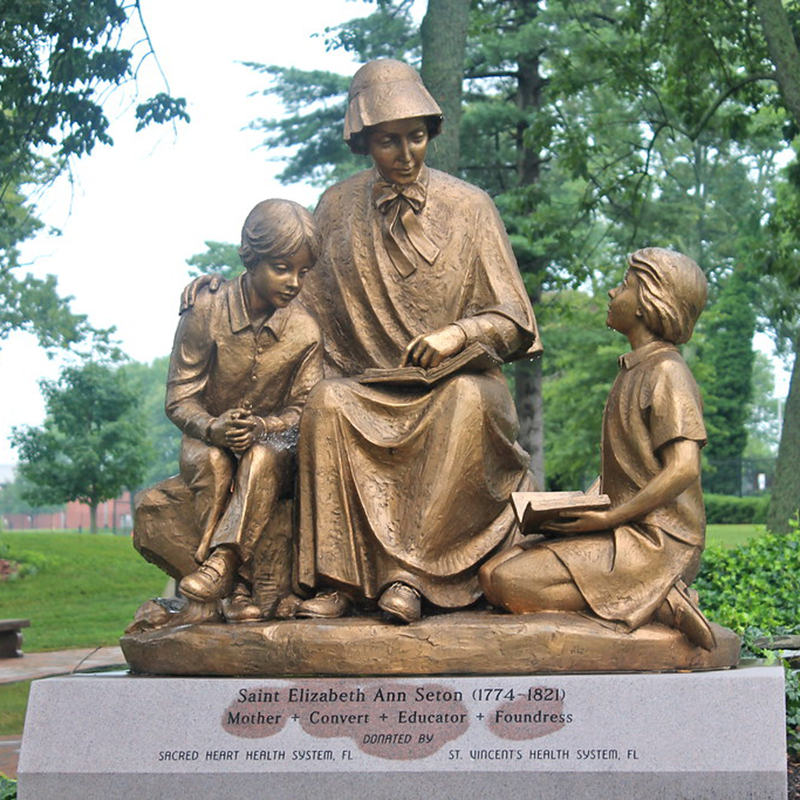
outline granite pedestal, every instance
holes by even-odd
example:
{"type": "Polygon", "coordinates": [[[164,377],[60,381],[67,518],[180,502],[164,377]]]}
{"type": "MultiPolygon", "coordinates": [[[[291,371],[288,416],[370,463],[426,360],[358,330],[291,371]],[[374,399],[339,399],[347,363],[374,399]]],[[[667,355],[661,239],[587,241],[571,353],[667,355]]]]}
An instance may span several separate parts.
{"type": "Polygon", "coordinates": [[[443,800],[471,798],[669,799],[784,800],[786,791],[783,674],[781,668],[757,666],[725,671],[663,674],[531,675],[509,677],[229,678],[135,677],[123,673],[48,679],[33,683],[19,766],[21,800],[204,798],[219,800],[250,797],[275,799],[342,798],[349,800],[443,800]]]}

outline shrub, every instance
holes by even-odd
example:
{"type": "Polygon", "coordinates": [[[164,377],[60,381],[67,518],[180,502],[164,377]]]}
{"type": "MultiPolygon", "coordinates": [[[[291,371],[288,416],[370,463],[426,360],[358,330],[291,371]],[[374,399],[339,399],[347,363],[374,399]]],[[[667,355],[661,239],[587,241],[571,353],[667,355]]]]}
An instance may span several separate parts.
{"type": "MultiPolygon", "coordinates": [[[[800,633],[800,522],[794,519],[789,534],[764,534],[736,548],[727,550],[718,545],[709,546],[704,554],[703,565],[694,585],[700,596],[701,605],[709,618],[732,629],[742,637],[746,654],[774,659],[774,654],[759,648],[754,641],[760,637],[800,633]]],[[[786,687],[787,748],[791,755],[800,755],[800,680],[784,661],[786,687]]]]}
{"type": "Polygon", "coordinates": [[[24,557],[12,553],[8,544],[0,541],[0,582],[15,580],[31,575],[35,575],[39,570],[47,565],[49,559],[42,553],[26,553],[24,557]]]}
{"type": "Polygon", "coordinates": [[[0,773],[0,800],[15,800],[17,796],[17,782],[0,773]]]}
{"type": "Polygon", "coordinates": [[[752,496],[744,497],[706,493],[704,497],[707,518],[707,522],[713,524],[765,524],[769,500],[769,495],[752,496]]]}

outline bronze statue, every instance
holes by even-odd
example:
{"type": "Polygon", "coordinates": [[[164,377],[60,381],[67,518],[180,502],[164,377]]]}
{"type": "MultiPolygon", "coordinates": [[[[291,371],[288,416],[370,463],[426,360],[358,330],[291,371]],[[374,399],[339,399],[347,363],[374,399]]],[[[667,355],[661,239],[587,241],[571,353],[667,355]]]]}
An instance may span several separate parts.
{"type": "Polygon", "coordinates": [[[652,620],[680,629],[692,643],[711,651],[715,637],[688,587],[696,576],[704,543],[705,518],[700,479],[700,448],[707,442],[699,390],[677,347],[688,340],[706,301],[707,281],[696,263],[684,255],[659,248],[646,248],[631,254],[623,284],[611,291],[607,325],[626,335],[632,350],[620,358],[620,372],[608,398],[603,419],[601,488],[611,501],[609,509],[567,512],[572,519],[545,525],[546,538],[537,537],[494,557],[481,568],[481,584],[490,603],[516,613],[556,610],[592,613],[605,620],[620,621],[632,631],[652,620]]]}
{"type": "MultiPolygon", "coordinates": [[[[281,497],[293,490],[297,427],[307,396],[322,374],[321,332],[315,320],[294,300],[320,251],[320,239],[311,213],[292,201],[276,199],[260,202],[249,214],[243,226],[240,254],[246,273],[215,291],[200,290],[192,306],[181,314],[171,355],[166,398],[166,414],[183,432],[179,473],[191,496],[191,509],[183,508],[197,534],[196,569],[188,574],[181,570],[179,590],[191,605],[178,619],[215,619],[218,600],[228,621],[241,621],[272,617],[289,576],[259,575],[262,593],[257,605],[252,598],[253,555],[281,497]]],[[[173,533],[166,525],[159,535],[168,539],[173,533]]],[[[288,573],[288,559],[284,559],[283,570],[288,573]]]]}
{"type": "Polygon", "coordinates": [[[412,68],[395,60],[377,60],[362,66],[351,83],[344,136],[352,151],[370,155],[374,166],[326,190],[315,212],[323,243],[319,261],[300,298],[319,319],[325,340],[325,379],[312,391],[302,418],[298,448],[299,516],[296,569],[300,586],[318,593],[300,605],[298,616],[327,618],[345,615],[353,604],[375,603],[394,620],[408,622],[420,619],[422,600],[447,610],[468,606],[480,597],[477,568],[488,557],[509,545],[517,533],[508,499],[512,491],[529,487],[528,457],[515,440],[519,428],[513,402],[500,370],[457,373],[429,387],[414,388],[360,383],[363,371],[405,364],[432,367],[477,342],[506,360],[531,357],[541,351],[534,316],[502,223],[490,198],[480,189],[424,165],[428,141],[440,131],[441,111],[412,68]]]}
{"type": "Polygon", "coordinates": [[[170,375],[168,411],[185,432],[180,475],[142,494],[137,503],[134,541],[142,553],[177,578],[190,603],[176,612],[167,601],[145,604],[120,644],[135,670],[176,674],[298,675],[470,674],[721,668],[737,663],[740,642],[732,632],[706,622],[689,587],[697,571],[705,533],[698,456],[706,437],[697,389],[676,345],[688,340],[706,297],[705,278],[690,258],[653,247],[634,253],[624,285],[613,291],[608,323],[631,340],[604,416],[602,494],[550,496],[542,507],[549,514],[561,504],[579,510],[523,541],[510,497],[533,490],[527,455],[518,444],[516,411],[499,364],[541,353],[535,319],[501,220],[489,196],[473,186],[425,166],[426,145],[440,130],[441,112],[412,68],[395,60],[377,60],[364,65],[352,80],[344,136],[353,152],[369,155],[374,165],[324,192],[314,216],[321,242],[308,219],[295,208],[305,233],[291,248],[264,243],[268,267],[277,259],[294,277],[292,284],[255,281],[252,266],[238,282],[205,275],[187,286],[170,375]],[[250,342],[239,352],[225,344],[219,359],[212,352],[210,330],[250,342]],[[299,418],[296,492],[290,499],[292,434],[299,418]],[[216,621],[220,597],[228,620],[252,625],[181,624],[216,621]],[[514,615],[495,613],[474,605],[484,592],[489,603],[514,615]],[[392,621],[411,624],[401,632],[380,620],[379,612],[392,621]],[[225,304],[241,311],[218,319],[215,310],[225,304]]]}

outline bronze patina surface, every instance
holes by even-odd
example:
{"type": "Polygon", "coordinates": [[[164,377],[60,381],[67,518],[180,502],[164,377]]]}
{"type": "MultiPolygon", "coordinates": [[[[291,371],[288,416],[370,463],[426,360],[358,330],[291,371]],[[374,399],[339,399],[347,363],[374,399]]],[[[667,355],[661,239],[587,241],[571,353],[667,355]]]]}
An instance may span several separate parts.
{"type": "Polygon", "coordinates": [[[705,522],[700,477],[700,451],[706,440],[699,390],[680,354],[706,301],[706,278],[691,258],[657,247],[632,253],[624,282],[611,292],[607,323],[630,340],[603,416],[601,476],[595,487],[523,539],[510,502],[512,493],[532,490],[528,456],[516,442],[519,421],[499,364],[541,353],[536,321],[502,221],[487,193],[424,164],[428,143],[441,129],[441,112],[412,67],[388,58],[367,63],[352,80],[344,137],[353,152],[369,156],[372,166],[325,191],[313,216],[286,201],[267,201],[283,214],[270,217],[259,203],[241,235],[245,276],[231,281],[203,275],[185,289],[167,391],[167,412],[184,433],[180,475],[142,493],[137,502],[134,541],[141,553],[177,579],[187,603],[148,602],[120,642],[133,670],[147,673],[221,675],[398,675],[687,670],[732,667],[738,662],[739,637],[705,620],[692,589],[704,544],[705,522]]]}
{"type": "Polygon", "coordinates": [[[700,670],[726,668],[738,663],[740,640],[728,630],[712,624],[717,644],[711,651],[691,645],[679,631],[659,624],[648,624],[629,634],[620,626],[607,626],[585,616],[561,612],[515,615],[462,611],[428,617],[407,626],[390,625],[378,618],[355,617],[333,620],[289,620],[231,625],[211,624],[167,628],[122,637],[121,647],[133,671],[155,674],[271,676],[358,675],[463,675],[700,670]]]}

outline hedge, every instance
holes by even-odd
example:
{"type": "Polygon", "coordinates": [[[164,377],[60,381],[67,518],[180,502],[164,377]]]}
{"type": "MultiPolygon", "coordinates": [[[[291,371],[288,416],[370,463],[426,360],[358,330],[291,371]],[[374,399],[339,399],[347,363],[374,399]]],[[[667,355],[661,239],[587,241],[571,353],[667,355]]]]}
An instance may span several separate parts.
{"type": "Polygon", "coordinates": [[[706,493],[704,497],[706,512],[707,522],[713,524],[765,524],[770,497],[766,495],[750,496],[744,497],[706,493]]]}

